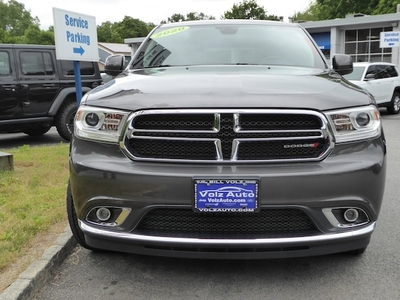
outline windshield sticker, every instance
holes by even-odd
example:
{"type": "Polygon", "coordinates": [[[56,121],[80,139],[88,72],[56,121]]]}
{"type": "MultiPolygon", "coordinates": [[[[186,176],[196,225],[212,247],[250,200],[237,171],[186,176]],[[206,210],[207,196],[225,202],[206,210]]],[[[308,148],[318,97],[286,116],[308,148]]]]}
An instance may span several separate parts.
{"type": "Polygon", "coordinates": [[[156,33],[151,36],[152,39],[159,38],[172,35],[175,34],[180,33],[189,29],[189,27],[187,26],[185,27],[178,27],[166,30],[156,33]]]}

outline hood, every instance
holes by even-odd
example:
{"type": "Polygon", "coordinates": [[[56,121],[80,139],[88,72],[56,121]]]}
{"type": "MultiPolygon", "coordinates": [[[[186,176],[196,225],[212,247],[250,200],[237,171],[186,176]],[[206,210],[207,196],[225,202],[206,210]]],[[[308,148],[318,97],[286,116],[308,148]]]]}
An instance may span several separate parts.
{"type": "Polygon", "coordinates": [[[141,70],[124,74],[87,94],[81,103],[87,105],[105,107],[134,111],[144,109],[169,108],[263,108],[301,108],[321,110],[326,110],[364,105],[368,105],[372,101],[365,91],[336,74],[308,69],[285,67],[251,66],[208,66],[206,67],[181,67],[141,70]]]}

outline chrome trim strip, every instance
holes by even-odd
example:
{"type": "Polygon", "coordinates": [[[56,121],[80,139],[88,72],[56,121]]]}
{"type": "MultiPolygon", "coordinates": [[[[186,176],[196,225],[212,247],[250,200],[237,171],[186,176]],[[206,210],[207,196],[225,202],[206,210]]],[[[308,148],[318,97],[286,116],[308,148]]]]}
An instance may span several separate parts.
{"type": "Polygon", "coordinates": [[[333,208],[323,208],[322,211],[328,220],[334,227],[341,228],[353,228],[357,227],[362,226],[370,222],[370,220],[368,214],[363,209],[356,207],[337,207],[333,208]],[[345,224],[341,224],[334,215],[332,211],[334,209],[340,209],[353,208],[362,211],[365,216],[367,217],[367,221],[366,221],[362,223],[355,224],[351,224],[351,223],[347,225],[345,224]]]}
{"type": "Polygon", "coordinates": [[[217,161],[223,161],[223,155],[222,144],[220,140],[218,139],[214,141],[215,147],[216,147],[217,161]]]}
{"type": "Polygon", "coordinates": [[[112,206],[95,206],[97,207],[93,207],[87,214],[85,218],[86,222],[97,225],[101,225],[100,224],[103,226],[112,227],[120,226],[126,219],[130,213],[132,209],[131,208],[112,206]],[[114,222],[99,222],[99,223],[89,220],[89,216],[92,211],[102,207],[109,208],[113,209],[113,208],[117,209],[121,209],[121,212],[114,222]]]}
{"type": "Polygon", "coordinates": [[[257,109],[253,108],[249,109],[234,108],[226,109],[220,109],[215,109],[154,109],[144,110],[138,111],[132,114],[133,118],[139,115],[169,114],[225,114],[223,113],[232,114],[262,114],[266,113],[273,114],[299,114],[301,115],[305,113],[319,117],[323,116],[324,119],[327,120],[324,115],[319,112],[313,110],[301,109],[257,109]]]}
{"type": "Polygon", "coordinates": [[[169,237],[147,236],[106,230],[95,228],[79,220],[78,219],[81,230],[86,234],[99,236],[112,239],[119,239],[134,242],[159,242],[177,244],[210,245],[208,244],[220,245],[224,246],[228,244],[233,245],[275,245],[284,244],[307,243],[331,241],[356,237],[371,234],[375,228],[376,222],[371,223],[369,226],[361,229],[355,229],[348,232],[340,233],[323,234],[323,235],[307,237],[279,238],[253,239],[210,239],[188,238],[173,238],[169,237]]]}
{"type": "MultiPolygon", "coordinates": [[[[284,137],[281,137],[277,138],[238,138],[234,140],[241,141],[248,141],[252,142],[257,141],[278,141],[287,140],[289,139],[284,137]]],[[[297,141],[302,140],[316,138],[314,139],[319,139],[323,138],[322,135],[320,136],[315,136],[295,137],[291,137],[290,140],[295,140],[297,141]]]]}
{"type": "Polygon", "coordinates": [[[135,136],[131,138],[132,140],[137,139],[156,140],[174,140],[193,141],[209,141],[214,142],[219,140],[216,138],[201,138],[191,139],[183,137],[162,137],[144,136],[135,136]]]}
{"type": "Polygon", "coordinates": [[[237,160],[239,148],[240,140],[236,139],[235,138],[232,142],[232,148],[231,157],[231,161],[232,161],[236,162],[237,160]]]}
{"type": "Polygon", "coordinates": [[[237,133],[241,131],[241,128],[239,124],[240,124],[240,114],[236,113],[234,115],[233,113],[234,122],[233,127],[233,131],[237,133]]]}

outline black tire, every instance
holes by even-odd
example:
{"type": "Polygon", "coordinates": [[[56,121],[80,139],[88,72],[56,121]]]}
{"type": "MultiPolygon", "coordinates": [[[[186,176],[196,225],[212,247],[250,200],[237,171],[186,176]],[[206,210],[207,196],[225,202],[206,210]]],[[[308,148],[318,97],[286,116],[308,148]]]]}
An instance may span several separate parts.
{"type": "Polygon", "coordinates": [[[23,134],[24,133],[30,136],[41,136],[48,132],[51,128],[51,125],[49,124],[42,124],[42,125],[30,128],[23,130],[23,134]]]}
{"type": "Polygon", "coordinates": [[[73,133],[74,127],[74,118],[77,111],[77,103],[73,101],[68,101],[62,105],[59,111],[56,116],[55,121],[55,125],[60,136],[65,139],[65,140],[70,141],[73,133]]]}
{"type": "Polygon", "coordinates": [[[362,247],[364,248],[361,248],[349,251],[348,254],[356,256],[363,254],[366,251],[367,247],[362,247]]]}
{"type": "Polygon", "coordinates": [[[400,93],[396,91],[393,94],[391,101],[388,107],[387,108],[388,113],[393,114],[398,114],[400,111],[400,93]]]}
{"type": "Polygon", "coordinates": [[[88,245],[87,244],[85,240],[84,235],[78,224],[78,219],[75,210],[73,202],[73,199],[71,191],[70,184],[68,184],[66,201],[67,213],[69,224],[74,237],[79,244],[83,247],[90,250],[96,251],[97,249],[94,248],[88,245]]]}

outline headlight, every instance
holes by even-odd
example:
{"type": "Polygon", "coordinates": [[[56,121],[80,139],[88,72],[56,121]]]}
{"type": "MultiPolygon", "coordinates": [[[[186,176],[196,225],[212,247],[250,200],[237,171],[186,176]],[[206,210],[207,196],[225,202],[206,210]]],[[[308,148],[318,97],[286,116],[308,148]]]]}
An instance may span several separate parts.
{"type": "Polygon", "coordinates": [[[86,106],[81,105],[76,114],[74,128],[74,133],[76,137],[84,139],[106,142],[113,143],[118,143],[123,130],[123,128],[129,113],[124,111],[123,111],[86,106]]]}
{"type": "Polygon", "coordinates": [[[357,108],[334,111],[327,113],[330,122],[333,129],[336,140],[336,143],[350,142],[353,141],[369,139],[377,137],[381,134],[381,122],[379,110],[374,106],[366,106],[357,108]]]}

